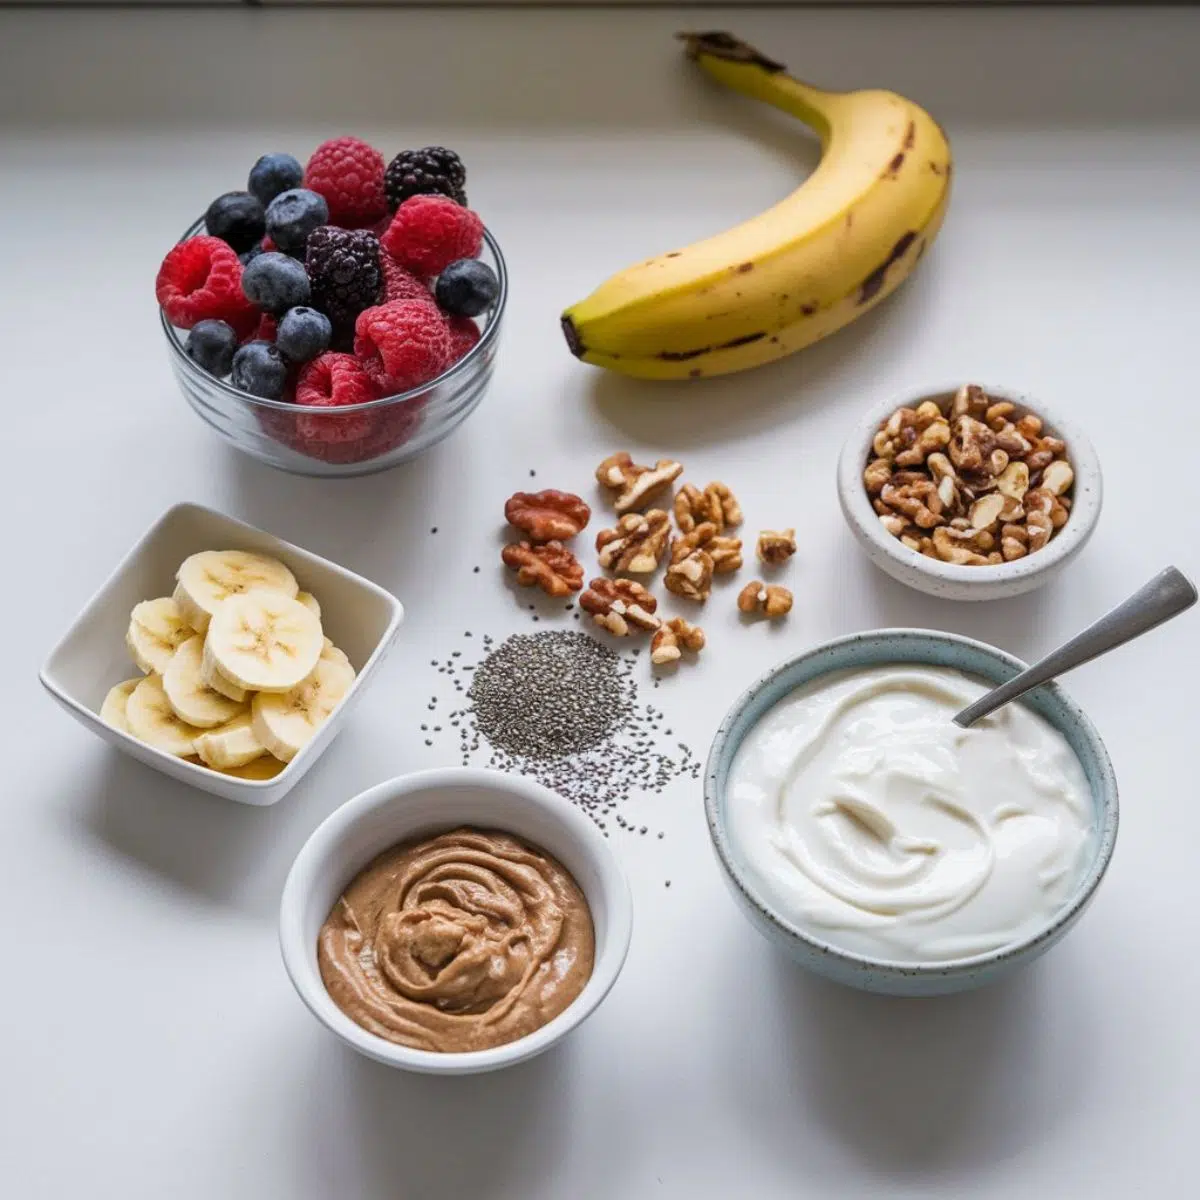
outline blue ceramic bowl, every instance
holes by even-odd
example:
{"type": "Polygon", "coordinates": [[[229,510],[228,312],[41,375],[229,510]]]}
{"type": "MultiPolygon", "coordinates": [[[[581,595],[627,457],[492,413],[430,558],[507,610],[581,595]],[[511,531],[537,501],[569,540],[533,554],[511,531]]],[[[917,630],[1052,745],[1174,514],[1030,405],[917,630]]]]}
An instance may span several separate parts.
{"type": "Polygon", "coordinates": [[[1064,736],[1084,770],[1094,802],[1098,834],[1094,858],[1069,901],[1050,923],[1032,937],[994,952],[942,963],[908,963],[869,958],[831,945],[795,926],[762,896],[731,846],[726,831],[726,786],[730,767],[745,734],[774,705],[797,688],[831,672],[901,663],[953,668],[995,685],[1006,681],[1026,666],[1020,660],[984,643],[952,634],[912,629],[892,629],[852,635],[828,642],[784,663],[758,680],[738,699],[717,732],[708,759],[705,780],[705,805],[709,831],[723,874],[743,912],[761,933],[804,967],[832,981],[869,991],[900,996],[928,996],[968,990],[994,981],[1045,952],[1074,925],[1093,896],[1111,860],[1118,826],[1118,796],[1115,776],[1103,741],[1083,711],[1055,684],[1044,685],[1022,700],[1064,736]]]}

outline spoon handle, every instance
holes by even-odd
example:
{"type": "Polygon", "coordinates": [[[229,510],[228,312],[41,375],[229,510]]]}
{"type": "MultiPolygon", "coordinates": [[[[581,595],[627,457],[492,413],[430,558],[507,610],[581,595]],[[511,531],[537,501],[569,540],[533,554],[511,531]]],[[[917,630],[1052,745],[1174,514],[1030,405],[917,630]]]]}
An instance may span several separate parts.
{"type": "Polygon", "coordinates": [[[1197,589],[1176,567],[1167,567],[1128,599],[1069,641],[1007,682],[999,686],[965,708],[954,717],[954,723],[967,728],[996,709],[1044,683],[1081,665],[1145,633],[1191,607],[1197,600],[1197,589]]]}

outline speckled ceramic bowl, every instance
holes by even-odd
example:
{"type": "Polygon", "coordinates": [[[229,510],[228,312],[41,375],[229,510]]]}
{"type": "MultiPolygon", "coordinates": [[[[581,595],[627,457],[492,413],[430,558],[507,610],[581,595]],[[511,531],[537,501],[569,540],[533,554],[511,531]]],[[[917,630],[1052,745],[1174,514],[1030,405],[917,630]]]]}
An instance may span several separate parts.
{"type": "Polygon", "coordinates": [[[875,565],[895,579],[925,593],[956,600],[988,600],[1009,597],[1033,590],[1048,581],[1077,556],[1094,532],[1102,507],[1102,479],[1099,461],[1089,440],[1078,426],[1050,410],[1041,400],[1001,386],[983,384],[984,389],[995,401],[1008,401],[1016,405],[1018,416],[1030,411],[1043,420],[1046,432],[1065,440],[1068,458],[1074,470],[1073,507],[1067,522],[1044,548],[1019,560],[991,566],[965,566],[946,563],[910,550],[882,526],[864,486],[863,471],[871,455],[871,444],[881,423],[902,405],[915,408],[926,399],[945,405],[957,390],[957,385],[929,388],[892,397],[866,412],[846,440],[839,460],[837,480],[841,508],[852,533],[875,565]]]}
{"type": "Polygon", "coordinates": [[[1023,700],[1064,736],[1082,765],[1092,795],[1097,833],[1094,856],[1071,897],[1055,918],[1036,935],[994,952],[936,964],[896,962],[870,958],[837,948],[794,925],[761,895],[731,844],[726,832],[727,777],[745,734],[769,709],[797,688],[833,671],[904,663],[953,668],[995,685],[1010,678],[1026,666],[1020,660],[986,644],[956,635],[912,629],[894,629],[851,635],[824,644],[780,665],[755,682],[736,702],[717,731],[708,759],[705,778],[705,804],[709,832],[721,869],[742,911],[759,931],[801,965],[833,981],[868,991],[901,996],[928,996],[967,990],[992,982],[1044,953],[1074,925],[1095,893],[1112,856],[1118,825],[1117,784],[1104,743],[1087,717],[1057,684],[1047,684],[1023,700]]]}

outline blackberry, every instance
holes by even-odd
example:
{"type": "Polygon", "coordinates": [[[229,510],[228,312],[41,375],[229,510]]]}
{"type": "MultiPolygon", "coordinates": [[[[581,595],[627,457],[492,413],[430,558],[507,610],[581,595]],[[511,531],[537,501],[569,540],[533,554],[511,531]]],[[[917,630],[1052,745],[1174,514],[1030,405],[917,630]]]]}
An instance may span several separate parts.
{"type": "Polygon", "coordinates": [[[360,312],[378,303],[381,297],[383,280],[380,262],[380,246],[376,235],[364,230],[346,230],[332,226],[320,226],[309,235],[306,262],[312,290],[312,303],[327,314],[333,324],[336,342],[344,341],[360,312]]]}
{"type": "Polygon", "coordinates": [[[466,170],[461,160],[455,152],[441,147],[432,146],[417,150],[402,151],[389,164],[385,173],[385,187],[389,211],[394,212],[403,201],[414,195],[435,193],[447,196],[465,207],[467,203],[465,191],[466,170]]]}

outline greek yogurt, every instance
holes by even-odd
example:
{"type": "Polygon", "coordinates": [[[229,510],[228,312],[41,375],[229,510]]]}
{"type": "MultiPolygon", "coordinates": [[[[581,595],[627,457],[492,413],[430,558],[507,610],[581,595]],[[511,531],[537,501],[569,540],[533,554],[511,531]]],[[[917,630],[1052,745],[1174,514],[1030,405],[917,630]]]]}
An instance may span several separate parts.
{"type": "Polygon", "coordinates": [[[1038,932],[1066,905],[1094,852],[1097,833],[1090,793],[1082,768],[1063,737],[1046,720],[1019,704],[1009,704],[968,730],[952,724],[953,714],[989,689],[951,669],[899,664],[826,675],[778,702],[746,733],[731,767],[727,788],[727,826],[731,849],[768,905],[803,932],[847,951],[893,962],[937,963],[997,950],[1038,932]]]}

